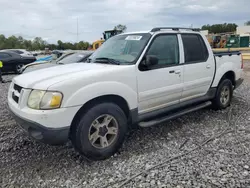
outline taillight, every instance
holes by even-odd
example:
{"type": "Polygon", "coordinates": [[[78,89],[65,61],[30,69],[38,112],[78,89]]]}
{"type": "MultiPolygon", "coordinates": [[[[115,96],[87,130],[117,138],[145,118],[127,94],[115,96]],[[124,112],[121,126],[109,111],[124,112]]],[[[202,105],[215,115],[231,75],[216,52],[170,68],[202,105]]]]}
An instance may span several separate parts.
{"type": "Polygon", "coordinates": [[[241,53],[241,69],[245,68],[244,67],[243,61],[243,57],[241,53]]]}

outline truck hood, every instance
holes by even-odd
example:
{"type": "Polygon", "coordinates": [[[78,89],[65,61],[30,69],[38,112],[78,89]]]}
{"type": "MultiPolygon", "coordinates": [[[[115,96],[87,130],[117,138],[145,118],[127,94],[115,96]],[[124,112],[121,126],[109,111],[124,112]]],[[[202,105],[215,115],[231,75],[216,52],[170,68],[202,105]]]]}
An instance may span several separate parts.
{"type": "Polygon", "coordinates": [[[90,76],[95,73],[100,72],[111,71],[115,69],[119,69],[123,67],[123,65],[109,65],[105,64],[85,63],[72,63],[74,64],[56,66],[48,68],[46,68],[22,74],[13,78],[13,82],[20,86],[24,88],[40,89],[44,90],[48,88],[50,86],[59,82],[79,76],[83,77],[84,76],[90,76]]]}
{"type": "Polygon", "coordinates": [[[58,64],[54,63],[45,62],[39,63],[41,62],[37,63],[36,63],[32,65],[28,66],[24,68],[23,73],[27,73],[32,71],[39,70],[45,68],[53,67],[54,66],[58,66],[58,64]]]}

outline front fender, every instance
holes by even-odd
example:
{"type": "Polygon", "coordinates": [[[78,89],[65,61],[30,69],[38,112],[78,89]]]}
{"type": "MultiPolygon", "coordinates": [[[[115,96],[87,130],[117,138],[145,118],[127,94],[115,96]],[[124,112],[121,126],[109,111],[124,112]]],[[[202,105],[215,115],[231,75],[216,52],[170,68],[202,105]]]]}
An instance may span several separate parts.
{"type": "Polygon", "coordinates": [[[117,95],[123,98],[127,101],[129,108],[132,109],[137,108],[137,92],[128,86],[122,83],[111,81],[106,81],[104,82],[99,82],[90,84],[78,89],[76,92],[72,93],[68,98],[62,105],[62,107],[66,107],[82,105],[94,98],[106,95],[117,95]]]}

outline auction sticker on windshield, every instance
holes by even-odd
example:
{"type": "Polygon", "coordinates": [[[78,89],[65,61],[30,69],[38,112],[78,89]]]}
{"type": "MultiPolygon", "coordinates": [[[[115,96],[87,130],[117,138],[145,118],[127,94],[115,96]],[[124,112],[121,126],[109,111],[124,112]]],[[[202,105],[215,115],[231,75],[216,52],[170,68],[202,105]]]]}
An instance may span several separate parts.
{"type": "Polygon", "coordinates": [[[124,39],[127,40],[141,40],[142,36],[136,35],[131,35],[129,36],[128,36],[124,39]]]}

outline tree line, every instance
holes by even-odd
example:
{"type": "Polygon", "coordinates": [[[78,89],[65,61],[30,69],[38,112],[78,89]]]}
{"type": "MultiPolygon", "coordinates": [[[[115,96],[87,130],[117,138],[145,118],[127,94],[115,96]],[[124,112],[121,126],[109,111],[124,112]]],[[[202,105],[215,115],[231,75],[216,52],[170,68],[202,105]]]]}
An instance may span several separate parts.
{"type": "MultiPolygon", "coordinates": [[[[211,33],[215,33],[213,34],[219,33],[234,32],[235,32],[238,26],[237,24],[233,23],[225,23],[223,24],[215,24],[211,25],[207,24],[208,25],[204,25],[200,28],[203,30],[208,30],[210,34],[211,33]]],[[[250,26],[250,21],[247,21],[243,24],[246,26],[250,26]]]]}
{"type": "Polygon", "coordinates": [[[219,33],[234,32],[235,32],[237,27],[239,26],[234,23],[225,23],[223,24],[216,24],[212,25],[206,24],[208,25],[204,25],[200,28],[203,30],[208,30],[210,34],[211,33],[216,33],[214,34],[219,33]]]}
{"type": "MultiPolygon", "coordinates": [[[[57,41],[57,44],[50,44],[48,43],[40,37],[37,37],[32,40],[27,40],[20,36],[16,37],[16,36],[5,37],[5,36],[0,34],[0,49],[25,49],[33,51],[36,50],[45,50],[43,49],[48,48],[51,50],[56,50],[54,49],[63,50],[69,49],[76,50],[87,50],[90,45],[90,43],[85,41],[81,41],[76,43],[64,42],[60,40],[57,41]]],[[[237,27],[237,24],[233,23],[225,23],[223,24],[204,25],[200,28],[203,30],[208,30],[210,34],[211,33],[216,33],[235,32],[237,27]]],[[[128,26],[124,25],[118,24],[118,25],[114,27],[114,29],[118,29],[124,31],[122,32],[126,31],[127,27],[128,26]]],[[[246,21],[248,22],[245,22],[245,25],[250,25],[250,21],[246,21]]]]}
{"type": "Polygon", "coordinates": [[[81,41],[77,43],[63,42],[60,40],[57,41],[57,44],[50,44],[48,43],[40,37],[36,37],[32,40],[27,40],[20,36],[16,37],[16,36],[5,37],[4,35],[0,35],[0,49],[26,49],[31,51],[40,50],[45,50],[43,49],[48,48],[51,50],[59,49],[60,50],[72,49],[73,50],[87,50],[90,45],[90,43],[89,42],[81,41]]]}
{"type": "MultiPolygon", "coordinates": [[[[48,43],[40,37],[36,37],[32,40],[27,40],[20,36],[17,37],[13,35],[9,37],[8,38],[1,34],[0,35],[0,50],[5,49],[26,49],[31,51],[40,50],[45,50],[43,49],[48,48],[51,50],[56,50],[54,49],[63,50],[69,49],[74,50],[87,50],[90,45],[92,45],[88,42],[84,41],[76,42],[78,43],[63,42],[60,40],[57,41],[57,44],[50,44],[48,43]]],[[[114,29],[122,30],[123,32],[127,29],[126,25],[119,24],[115,26],[114,29]]]]}

